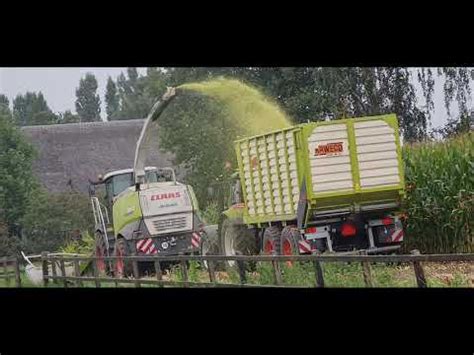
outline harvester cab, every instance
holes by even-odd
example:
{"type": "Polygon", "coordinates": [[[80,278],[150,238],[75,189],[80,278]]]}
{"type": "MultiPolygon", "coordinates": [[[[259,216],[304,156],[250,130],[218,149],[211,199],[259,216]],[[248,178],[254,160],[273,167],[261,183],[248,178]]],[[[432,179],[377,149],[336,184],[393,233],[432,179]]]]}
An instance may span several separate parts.
{"type": "MultiPolygon", "coordinates": [[[[123,191],[133,186],[134,186],[133,169],[128,169],[118,170],[109,172],[104,175],[99,175],[97,181],[90,181],[89,192],[93,208],[94,217],[97,225],[96,230],[99,228],[102,223],[98,220],[104,218],[105,225],[111,226],[113,219],[112,208],[115,200],[123,191]],[[97,196],[97,187],[100,191],[100,197],[97,196]],[[103,186],[103,190],[99,188],[103,186]],[[97,209],[93,207],[97,205],[97,209]]],[[[176,177],[173,169],[169,168],[163,168],[159,169],[155,167],[146,167],[146,182],[153,183],[171,181],[176,183],[176,177]]]]}

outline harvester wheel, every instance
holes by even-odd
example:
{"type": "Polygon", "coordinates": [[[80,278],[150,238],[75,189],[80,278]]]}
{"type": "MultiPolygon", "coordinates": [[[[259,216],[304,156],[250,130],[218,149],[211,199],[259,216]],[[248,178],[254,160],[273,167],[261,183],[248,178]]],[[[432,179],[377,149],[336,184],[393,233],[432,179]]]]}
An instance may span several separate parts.
{"type": "MultiPolygon", "coordinates": [[[[298,242],[300,235],[298,229],[294,226],[285,226],[281,233],[281,241],[280,239],[281,253],[283,255],[299,255],[298,242]]],[[[293,266],[293,261],[287,261],[286,263],[289,267],[293,266]]]]}
{"type": "Polygon", "coordinates": [[[117,258],[115,260],[115,267],[114,269],[115,273],[115,277],[122,278],[128,276],[132,274],[132,267],[130,262],[122,259],[122,257],[131,255],[130,254],[126,240],[123,238],[118,238],[115,245],[115,249],[114,253],[117,258]]]}
{"type": "Polygon", "coordinates": [[[106,255],[106,245],[105,243],[103,234],[101,232],[97,231],[95,235],[95,256],[97,259],[97,269],[100,275],[101,274],[106,274],[108,271],[107,263],[105,262],[104,258],[106,255]]]}
{"type": "MultiPolygon", "coordinates": [[[[257,239],[255,235],[255,230],[249,229],[243,224],[238,222],[240,220],[229,219],[225,218],[221,226],[219,235],[221,248],[222,253],[227,256],[242,255],[258,255],[257,239]]],[[[224,265],[231,267],[235,267],[237,263],[233,260],[227,260],[224,265]]],[[[248,263],[251,270],[254,267],[248,263]]]]}
{"type": "Polygon", "coordinates": [[[280,255],[281,253],[280,243],[281,239],[281,229],[277,226],[271,226],[266,228],[263,235],[262,252],[266,255],[280,255]]]}

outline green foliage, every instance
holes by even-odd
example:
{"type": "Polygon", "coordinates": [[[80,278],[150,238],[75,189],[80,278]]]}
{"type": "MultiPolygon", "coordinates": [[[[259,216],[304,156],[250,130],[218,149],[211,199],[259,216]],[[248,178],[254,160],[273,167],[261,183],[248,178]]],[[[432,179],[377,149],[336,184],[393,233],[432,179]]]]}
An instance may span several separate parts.
{"type": "Polygon", "coordinates": [[[474,75],[474,70],[464,67],[459,67],[455,68],[449,67],[444,67],[437,69],[438,77],[442,76],[445,80],[443,87],[444,91],[445,106],[450,117],[451,117],[451,113],[450,106],[453,101],[457,102],[460,114],[463,115],[468,113],[467,103],[471,95],[470,83],[474,75]]]}
{"type": "MultiPolygon", "coordinates": [[[[154,85],[151,83],[149,78],[144,76],[139,76],[136,68],[128,68],[127,72],[128,76],[127,78],[123,73],[117,78],[117,87],[120,100],[120,110],[115,119],[138,119],[145,118],[147,115],[156,98],[151,95],[154,85]]],[[[156,79],[156,75],[154,73],[152,78],[156,79]]]]}
{"type": "Polygon", "coordinates": [[[434,108],[433,97],[435,81],[443,79],[445,104],[448,110],[452,102],[457,102],[461,113],[466,113],[473,71],[468,68],[439,68],[437,74],[430,68],[411,69],[407,68],[392,68],[376,67],[368,68],[352,67],[348,68],[314,67],[281,67],[277,68],[267,67],[247,67],[231,68],[170,68],[168,75],[169,84],[174,85],[205,80],[223,75],[240,79],[256,85],[267,95],[276,99],[285,111],[298,122],[314,121],[329,118],[352,117],[390,113],[395,113],[399,116],[401,129],[406,141],[416,141],[426,137],[428,123],[434,108]],[[425,101],[424,109],[419,109],[414,84],[417,79],[420,84],[425,101]]]}
{"type": "Polygon", "coordinates": [[[80,117],[78,115],[74,114],[69,110],[66,110],[65,112],[59,115],[58,123],[77,123],[81,121],[80,117]]]}
{"type": "Polygon", "coordinates": [[[85,232],[92,229],[93,225],[93,217],[90,208],[90,203],[89,199],[86,195],[75,192],[70,192],[50,194],[40,189],[32,198],[23,222],[23,234],[28,242],[29,252],[54,251],[59,249],[68,239],[72,233],[80,231],[85,232]]]}
{"type": "MultiPolygon", "coordinates": [[[[322,265],[325,283],[326,287],[364,287],[364,283],[360,264],[334,263],[327,263],[322,265]]],[[[282,284],[289,286],[295,286],[314,287],[316,283],[314,263],[310,262],[294,262],[290,265],[282,261],[280,267],[282,278],[282,284]]],[[[262,262],[257,265],[257,271],[249,276],[249,283],[253,283],[261,285],[275,285],[275,280],[274,271],[271,263],[267,262],[262,262]]]]}
{"type": "Polygon", "coordinates": [[[95,248],[95,240],[91,233],[86,231],[82,234],[82,238],[78,239],[71,240],[66,242],[66,244],[60,247],[59,251],[64,253],[79,254],[90,255],[94,252],[95,248]]]}
{"type": "Polygon", "coordinates": [[[404,152],[406,180],[408,195],[406,201],[406,207],[408,215],[407,223],[407,237],[405,241],[406,247],[411,249],[416,248],[424,253],[449,252],[474,252],[474,221],[472,217],[474,213],[474,133],[472,132],[444,142],[428,142],[405,147],[404,152]]]}
{"type": "Polygon", "coordinates": [[[472,113],[469,114],[465,113],[460,115],[457,119],[450,118],[444,127],[440,129],[435,129],[433,133],[436,134],[440,134],[444,138],[451,138],[461,134],[469,132],[474,129],[474,114],[472,113]]]}
{"type": "Polygon", "coordinates": [[[42,93],[27,92],[25,95],[17,95],[13,102],[13,114],[15,122],[20,126],[33,125],[40,125],[53,124],[57,122],[58,118],[50,109],[42,93]]]}
{"type": "Polygon", "coordinates": [[[24,242],[18,237],[14,235],[9,234],[7,226],[0,222],[0,256],[14,256],[19,255],[20,251],[25,248],[24,242]]]}
{"type": "Polygon", "coordinates": [[[187,171],[186,182],[192,185],[203,208],[206,207],[207,188],[214,183],[226,179],[229,174],[225,167],[225,162],[230,161],[232,166],[236,166],[232,142],[236,135],[235,129],[226,119],[227,112],[223,106],[212,100],[206,99],[199,95],[192,95],[178,96],[159,119],[160,131],[159,130],[160,148],[175,153],[175,163],[184,167],[187,171]]]}
{"type": "MultiPolygon", "coordinates": [[[[335,288],[342,287],[351,287],[362,288],[366,287],[363,275],[363,269],[360,262],[347,263],[341,262],[321,262],[325,287],[335,288]]],[[[376,287],[417,287],[412,264],[404,264],[370,263],[372,285],[376,287]]],[[[443,272],[444,266],[440,264],[426,264],[425,273],[429,287],[472,287],[469,272],[462,268],[456,267],[447,273],[443,272]]],[[[315,268],[313,262],[293,262],[291,266],[283,261],[280,266],[282,285],[288,287],[315,287],[316,283],[315,268]]],[[[273,265],[269,262],[258,262],[254,271],[246,273],[247,285],[276,285],[273,265]]],[[[189,281],[210,283],[208,272],[195,262],[191,262],[188,271],[189,281]]],[[[240,284],[240,278],[236,267],[215,274],[218,284],[240,284]]],[[[183,282],[180,265],[175,265],[168,274],[171,281],[183,282]]]]}
{"type": "Polygon", "coordinates": [[[188,274],[188,280],[192,282],[200,282],[199,275],[200,277],[200,272],[199,272],[201,268],[198,262],[194,261],[190,261],[189,263],[188,274]]]}
{"type": "Polygon", "coordinates": [[[111,77],[108,77],[106,88],[106,92],[105,96],[106,106],[107,119],[112,120],[116,118],[119,112],[120,106],[120,99],[117,92],[117,88],[115,83],[111,77]]]}
{"type": "Polygon", "coordinates": [[[249,80],[259,86],[269,95],[276,98],[286,111],[299,122],[346,117],[353,117],[391,113],[395,113],[399,116],[401,129],[406,140],[417,140],[422,138],[426,135],[427,119],[426,113],[417,109],[415,92],[411,79],[410,68],[360,68],[356,67],[346,68],[342,67],[336,68],[324,67],[322,68],[256,68],[244,74],[249,80]]]}
{"type": "Polygon", "coordinates": [[[36,155],[34,149],[25,139],[17,128],[12,123],[9,116],[0,115],[0,220],[7,225],[9,235],[18,234],[19,230],[19,222],[24,215],[31,198],[32,194],[37,187],[37,183],[33,175],[31,164],[36,155]]]}
{"type": "Polygon", "coordinates": [[[165,92],[166,86],[170,85],[169,80],[169,74],[161,69],[157,68],[147,68],[147,73],[143,80],[146,80],[145,86],[145,90],[149,96],[156,99],[165,92]]]}
{"type": "Polygon", "coordinates": [[[80,118],[82,122],[101,121],[100,114],[100,99],[97,93],[98,84],[96,79],[94,75],[90,73],[87,73],[84,78],[81,78],[79,86],[76,90],[76,96],[77,98],[75,103],[76,111],[80,118]]]}
{"type": "Polygon", "coordinates": [[[9,116],[11,115],[11,113],[9,105],[9,101],[7,97],[5,95],[1,94],[0,95],[0,115],[9,116]]]}
{"type": "Polygon", "coordinates": [[[217,202],[213,201],[214,202],[209,203],[205,209],[201,212],[202,217],[206,224],[209,225],[218,224],[220,216],[221,211],[220,210],[217,202]]]}
{"type": "Polygon", "coordinates": [[[42,112],[35,113],[32,117],[30,123],[29,121],[29,125],[45,125],[54,124],[58,122],[59,117],[55,114],[51,112],[46,111],[42,111],[42,112]]]}

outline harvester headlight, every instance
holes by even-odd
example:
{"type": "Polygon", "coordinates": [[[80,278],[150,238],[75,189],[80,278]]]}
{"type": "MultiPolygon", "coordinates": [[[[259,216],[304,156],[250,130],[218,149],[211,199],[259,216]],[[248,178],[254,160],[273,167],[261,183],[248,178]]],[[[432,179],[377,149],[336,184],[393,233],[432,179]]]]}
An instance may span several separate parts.
{"type": "Polygon", "coordinates": [[[165,242],[161,243],[161,245],[162,249],[166,250],[167,248],[168,250],[169,244],[168,242],[165,242]]]}

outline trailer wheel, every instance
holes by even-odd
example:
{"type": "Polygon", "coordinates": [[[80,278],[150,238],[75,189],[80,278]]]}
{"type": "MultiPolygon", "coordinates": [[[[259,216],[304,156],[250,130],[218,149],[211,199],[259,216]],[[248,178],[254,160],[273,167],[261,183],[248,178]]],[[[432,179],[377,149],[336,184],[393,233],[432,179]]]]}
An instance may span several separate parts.
{"type": "MultiPolygon", "coordinates": [[[[281,255],[298,255],[299,253],[298,245],[298,241],[300,237],[299,231],[297,230],[295,226],[286,226],[283,230],[281,234],[281,239],[280,243],[281,247],[281,255]]],[[[287,261],[286,263],[289,267],[293,266],[293,261],[287,261]]]]}
{"type": "Polygon", "coordinates": [[[263,235],[262,250],[263,254],[268,255],[281,255],[281,242],[280,244],[281,236],[281,231],[280,227],[275,226],[271,226],[266,228],[263,235]]]}
{"type": "Polygon", "coordinates": [[[106,255],[106,245],[105,243],[103,234],[101,232],[97,231],[95,234],[95,256],[97,259],[97,269],[100,274],[104,274],[108,272],[108,269],[105,261],[104,258],[106,255]]]}
{"type": "MultiPolygon", "coordinates": [[[[203,234],[201,246],[201,255],[221,255],[221,247],[219,237],[220,234],[219,231],[220,224],[214,225],[206,227],[203,234]]],[[[219,271],[224,271],[225,267],[224,262],[220,261],[213,261],[214,270],[219,271]]],[[[202,265],[207,271],[208,267],[208,261],[203,261],[202,265]]]]}
{"type": "Polygon", "coordinates": [[[118,238],[115,245],[115,249],[114,254],[117,258],[115,260],[115,267],[114,269],[115,273],[115,277],[122,278],[128,276],[132,274],[132,270],[131,263],[123,259],[124,256],[129,256],[130,252],[126,240],[123,238],[118,238]]]}
{"type": "MultiPolygon", "coordinates": [[[[205,232],[202,232],[201,237],[202,237],[201,248],[201,254],[202,256],[209,255],[218,255],[219,251],[219,247],[218,242],[215,237],[212,236],[205,232]]],[[[206,269],[208,269],[208,263],[207,259],[202,261],[202,266],[206,269]]]]}
{"type": "MultiPolygon", "coordinates": [[[[242,255],[258,255],[257,241],[254,230],[250,230],[244,225],[238,222],[240,220],[229,219],[225,218],[221,226],[219,235],[221,248],[222,253],[227,256],[242,255]]],[[[226,266],[232,267],[236,266],[236,262],[233,260],[229,260],[225,262],[226,266]]],[[[253,266],[247,265],[251,268],[253,266]]]]}

